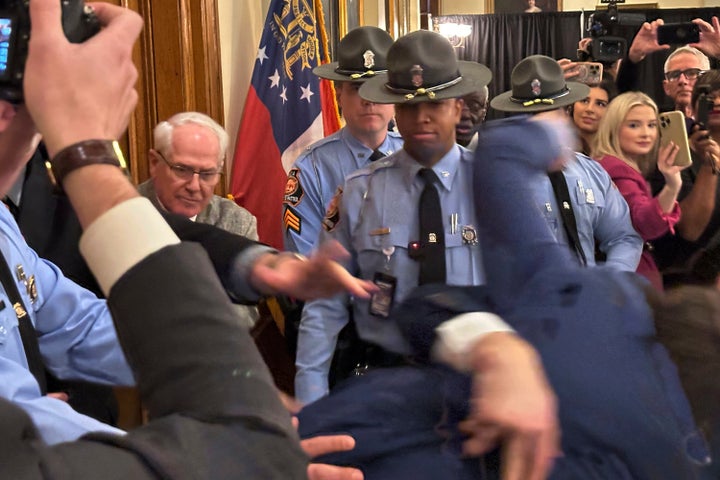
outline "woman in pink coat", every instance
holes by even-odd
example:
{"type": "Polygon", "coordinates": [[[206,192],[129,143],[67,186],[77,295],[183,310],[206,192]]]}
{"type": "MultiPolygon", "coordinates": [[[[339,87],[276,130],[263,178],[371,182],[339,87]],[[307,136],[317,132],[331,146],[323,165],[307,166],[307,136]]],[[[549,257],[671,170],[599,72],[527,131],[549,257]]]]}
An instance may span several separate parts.
{"type": "Polygon", "coordinates": [[[600,123],[592,151],[594,158],[598,160],[609,174],[629,205],[633,226],[647,244],[636,272],[648,278],[656,289],[662,290],[662,278],[650,251],[649,242],[669,232],[674,233],[674,225],[679,221],[681,212],[677,199],[682,183],[680,171],[684,168],[673,165],[679,147],[671,142],[665,147],[659,147],[658,108],[651,98],[641,92],[627,92],[615,98],[609,105],[606,113],[600,123]],[[656,196],[652,196],[649,183],[644,178],[656,166],[665,178],[665,186],[656,196]]]}

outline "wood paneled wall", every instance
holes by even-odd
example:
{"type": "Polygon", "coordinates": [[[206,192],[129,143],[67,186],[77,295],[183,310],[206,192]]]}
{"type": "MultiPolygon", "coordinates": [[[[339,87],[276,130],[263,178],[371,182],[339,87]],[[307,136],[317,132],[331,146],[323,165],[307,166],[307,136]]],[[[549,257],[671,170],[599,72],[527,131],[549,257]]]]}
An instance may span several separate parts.
{"type": "Polygon", "coordinates": [[[224,124],[222,89],[222,77],[218,33],[216,0],[110,0],[111,2],[131,9],[139,13],[145,21],[145,26],[134,52],[135,63],[139,72],[137,87],[139,95],[138,105],[131,121],[123,146],[128,159],[134,181],[138,183],[148,178],[147,150],[152,147],[152,129],[160,121],[178,112],[194,110],[208,114],[218,122],[224,124]]]}

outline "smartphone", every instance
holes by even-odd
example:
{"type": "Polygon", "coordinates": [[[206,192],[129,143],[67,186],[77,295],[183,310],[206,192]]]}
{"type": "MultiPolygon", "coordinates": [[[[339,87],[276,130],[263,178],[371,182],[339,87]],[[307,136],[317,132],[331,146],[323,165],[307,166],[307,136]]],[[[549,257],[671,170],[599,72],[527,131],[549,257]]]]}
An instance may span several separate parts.
{"type": "Polygon", "coordinates": [[[665,146],[671,141],[678,145],[679,149],[673,165],[680,166],[686,166],[692,163],[684,113],[678,111],[672,111],[659,114],[660,124],[661,145],[665,146]]]}
{"type": "Polygon", "coordinates": [[[698,101],[697,109],[695,113],[695,119],[696,123],[700,125],[702,129],[706,129],[709,113],[711,111],[714,109],[714,100],[708,98],[708,90],[709,88],[705,86],[701,86],[700,88],[702,92],[698,97],[698,101]]]}
{"type": "Polygon", "coordinates": [[[682,45],[700,42],[700,29],[695,23],[669,23],[658,27],[657,32],[657,38],[658,44],[682,45]]]}
{"type": "Polygon", "coordinates": [[[598,62],[577,62],[574,69],[575,75],[568,77],[568,80],[579,82],[591,85],[595,85],[600,83],[602,79],[603,69],[603,64],[598,62]]]}

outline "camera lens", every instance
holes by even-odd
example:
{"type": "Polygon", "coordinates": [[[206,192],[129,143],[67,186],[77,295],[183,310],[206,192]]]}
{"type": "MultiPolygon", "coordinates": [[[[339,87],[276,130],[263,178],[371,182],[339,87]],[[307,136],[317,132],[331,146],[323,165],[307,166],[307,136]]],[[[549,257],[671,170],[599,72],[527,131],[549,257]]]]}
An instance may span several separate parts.
{"type": "Polygon", "coordinates": [[[621,54],[621,48],[619,43],[615,42],[601,41],[600,48],[600,53],[610,56],[615,56],[621,54]]]}

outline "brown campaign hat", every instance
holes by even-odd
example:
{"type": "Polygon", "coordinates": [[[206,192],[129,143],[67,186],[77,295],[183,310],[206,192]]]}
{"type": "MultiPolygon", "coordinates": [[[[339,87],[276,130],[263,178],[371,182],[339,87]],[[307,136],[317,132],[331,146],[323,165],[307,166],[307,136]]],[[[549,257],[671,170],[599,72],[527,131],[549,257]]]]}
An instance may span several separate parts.
{"type": "Polygon", "coordinates": [[[387,70],[386,59],[387,52],[393,42],[392,37],[382,29],[371,26],[362,26],[354,29],[347,33],[339,43],[337,50],[336,61],[321,65],[313,69],[313,73],[322,78],[337,81],[352,81],[361,82],[387,70]]]}
{"type": "Polygon", "coordinates": [[[490,70],[485,66],[476,62],[458,61],[454,49],[446,38],[437,33],[426,30],[418,30],[399,38],[390,48],[387,55],[388,71],[365,82],[359,90],[361,97],[374,103],[389,104],[415,103],[461,97],[478,90],[489,83],[492,77],[490,70]]]}
{"type": "Polygon", "coordinates": [[[532,113],[552,110],[570,105],[587,97],[591,88],[580,82],[566,82],[562,69],[555,59],[542,55],[533,55],[522,60],[516,65],[511,74],[511,85],[512,89],[493,98],[490,104],[495,110],[507,112],[521,112],[532,113]]]}

